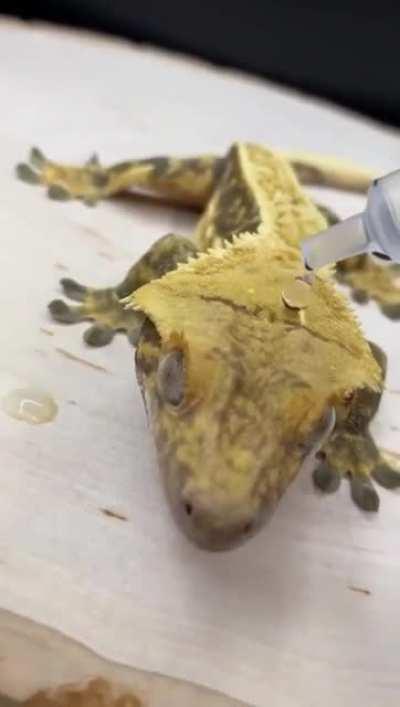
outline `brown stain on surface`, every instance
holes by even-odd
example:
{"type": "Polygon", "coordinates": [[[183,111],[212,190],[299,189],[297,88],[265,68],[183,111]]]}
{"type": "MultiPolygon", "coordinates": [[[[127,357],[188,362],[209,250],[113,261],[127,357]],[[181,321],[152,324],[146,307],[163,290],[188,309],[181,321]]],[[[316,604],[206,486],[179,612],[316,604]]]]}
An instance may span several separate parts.
{"type": "Polygon", "coordinates": [[[100,508],[101,512],[106,516],[109,517],[123,521],[128,521],[128,517],[123,514],[108,508],[100,508]]]}
{"type": "Polygon", "coordinates": [[[115,260],[113,256],[112,255],[105,251],[98,251],[98,255],[103,258],[110,261],[114,261],[115,260]]]}
{"type": "Polygon", "coordinates": [[[105,373],[109,373],[109,371],[103,366],[99,364],[96,364],[73,354],[64,349],[57,347],[55,349],[57,353],[61,354],[63,356],[68,359],[82,364],[95,370],[105,373]]]}
{"type": "Polygon", "coordinates": [[[143,701],[137,696],[131,692],[124,692],[118,691],[107,681],[102,678],[97,678],[92,680],[85,686],[74,686],[70,685],[62,686],[54,690],[41,690],[20,704],[26,707],[144,707],[143,701]]]}
{"type": "Polygon", "coordinates": [[[369,596],[373,593],[368,589],[355,586],[349,585],[348,588],[351,591],[362,594],[366,596],[369,596]]]}
{"type": "Polygon", "coordinates": [[[59,270],[65,272],[69,271],[68,270],[68,267],[63,264],[62,263],[57,261],[57,262],[54,263],[54,267],[59,270]]]}
{"type": "Polygon", "coordinates": [[[93,239],[100,243],[109,245],[110,243],[108,239],[102,234],[95,229],[88,226],[86,226],[80,225],[80,229],[84,234],[89,236],[93,239]]]}

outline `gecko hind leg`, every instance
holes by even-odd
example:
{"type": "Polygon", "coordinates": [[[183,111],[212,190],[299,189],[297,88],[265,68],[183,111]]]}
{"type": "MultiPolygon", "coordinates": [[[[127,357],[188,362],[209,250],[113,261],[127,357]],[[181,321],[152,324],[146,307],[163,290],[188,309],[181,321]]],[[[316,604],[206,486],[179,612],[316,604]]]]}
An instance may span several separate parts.
{"type": "MultiPolygon", "coordinates": [[[[379,507],[379,496],[373,485],[372,481],[388,489],[400,487],[400,473],[377,447],[368,429],[369,423],[374,416],[379,406],[381,394],[367,390],[358,391],[350,403],[350,410],[345,420],[339,423],[333,432],[331,437],[318,454],[319,463],[314,472],[313,478],[315,486],[320,490],[326,492],[333,492],[337,490],[343,477],[349,478],[351,495],[354,502],[359,508],[365,511],[377,511],[379,507]]],[[[382,350],[374,344],[370,344],[373,354],[380,365],[384,376],[386,369],[386,357],[382,350]]]]}
{"type": "MultiPolygon", "coordinates": [[[[336,270],[336,277],[339,282],[350,287],[352,299],[360,304],[366,303],[371,299],[375,300],[384,315],[393,320],[400,319],[400,264],[381,264],[369,255],[359,255],[337,263],[336,270]]],[[[339,217],[329,208],[320,204],[316,204],[325,217],[329,227],[340,221],[339,217]]]]}
{"type": "Polygon", "coordinates": [[[400,264],[381,264],[368,255],[360,255],[345,260],[337,264],[336,276],[339,282],[350,287],[352,296],[355,301],[361,304],[367,303],[370,299],[375,300],[384,315],[393,320],[400,319],[400,264]]]}
{"type": "Polygon", "coordinates": [[[71,324],[86,321],[94,322],[83,334],[84,341],[91,346],[99,347],[110,343],[117,332],[124,332],[134,346],[144,321],[144,314],[124,307],[123,299],[149,281],[160,277],[197,253],[195,245],[188,239],[173,234],[169,234],[156,241],[153,245],[130,269],[121,283],[115,287],[99,289],[87,287],[70,278],[63,278],[60,283],[66,297],[80,304],[72,305],[61,299],[52,300],[48,306],[52,318],[60,323],[71,324]]]}
{"type": "Polygon", "coordinates": [[[30,152],[27,162],[16,165],[16,174],[18,178],[31,184],[46,186],[49,198],[62,201],[72,199],[78,199],[91,206],[95,205],[98,201],[131,189],[148,191],[175,203],[197,208],[202,207],[207,201],[218,178],[223,160],[212,155],[204,155],[192,158],[155,157],[129,160],[106,167],[101,165],[97,155],[93,155],[83,166],[68,165],[49,160],[38,148],[34,147],[30,152]]]}

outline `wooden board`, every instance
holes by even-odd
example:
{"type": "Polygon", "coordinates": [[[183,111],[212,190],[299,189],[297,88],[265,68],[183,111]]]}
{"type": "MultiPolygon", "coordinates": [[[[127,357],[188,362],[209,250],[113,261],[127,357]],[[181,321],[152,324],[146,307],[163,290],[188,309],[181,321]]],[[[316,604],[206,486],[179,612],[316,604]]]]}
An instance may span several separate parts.
{"type": "MultiPolygon", "coordinates": [[[[400,646],[398,532],[400,513],[400,495],[381,491],[381,512],[374,518],[364,516],[351,505],[345,483],[336,496],[321,498],[314,493],[309,477],[304,475],[289,489],[269,527],[242,549],[223,555],[208,555],[190,546],[175,527],[164,502],[140,396],[134,379],[132,353],[122,337],[103,350],[89,351],[80,340],[81,329],[53,325],[46,315],[46,304],[58,291],[57,280],[66,273],[93,285],[113,284],[154,239],[171,230],[186,234],[193,225],[193,215],[142,200],[124,199],[89,209],[78,203],[52,203],[41,192],[14,179],[13,168],[35,143],[53,158],[81,162],[97,149],[104,162],[138,156],[223,152],[232,140],[249,139],[284,149],[314,150],[353,159],[382,173],[400,166],[399,134],[263,82],[143,47],[92,36],[3,20],[0,24],[0,300],[1,306],[0,399],[16,388],[33,387],[49,392],[59,407],[53,423],[31,427],[0,412],[0,604],[3,609],[59,631],[114,662],[200,684],[256,706],[290,707],[399,705],[400,683],[398,660],[400,646]]],[[[358,310],[367,334],[389,352],[388,388],[374,429],[383,448],[400,452],[399,423],[400,401],[400,324],[386,321],[373,305],[358,310]]],[[[319,191],[318,197],[345,215],[363,208],[363,198],[319,191]]],[[[33,659],[38,648],[26,632],[33,659]]],[[[0,655],[7,659],[7,642],[2,642],[0,655]]]]}

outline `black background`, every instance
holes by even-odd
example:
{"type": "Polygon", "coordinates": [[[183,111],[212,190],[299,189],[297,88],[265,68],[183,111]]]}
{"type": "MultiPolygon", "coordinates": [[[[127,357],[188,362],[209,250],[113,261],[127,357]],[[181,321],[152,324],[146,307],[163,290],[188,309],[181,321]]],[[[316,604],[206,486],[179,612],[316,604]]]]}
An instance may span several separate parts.
{"type": "Polygon", "coordinates": [[[240,68],[330,99],[383,121],[400,126],[400,59],[400,2],[357,0],[327,2],[315,0],[300,1],[292,0],[237,1],[217,0],[144,0],[140,3],[133,0],[26,0],[0,1],[0,11],[27,19],[40,19],[98,30],[191,53],[219,64],[240,68]]]}

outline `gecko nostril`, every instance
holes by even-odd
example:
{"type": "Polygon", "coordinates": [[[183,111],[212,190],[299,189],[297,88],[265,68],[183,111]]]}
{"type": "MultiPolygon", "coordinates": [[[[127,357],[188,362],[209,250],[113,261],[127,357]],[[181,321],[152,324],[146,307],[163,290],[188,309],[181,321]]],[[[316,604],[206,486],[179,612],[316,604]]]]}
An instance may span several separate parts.
{"type": "Polygon", "coordinates": [[[191,515],[193,511],[193,507],[192,504],[187,502],[187,503],[184,504],[185,513],[189,516],[191,515]]]}
{"type": "Polygon", "coordinates": [[[244,534],[248,534],[252,530],[253,526],[252,522],[247,522],[243,528],[243,532],[244,534]]]}

